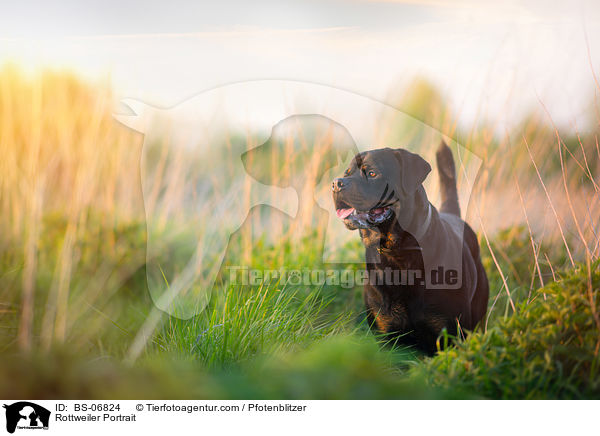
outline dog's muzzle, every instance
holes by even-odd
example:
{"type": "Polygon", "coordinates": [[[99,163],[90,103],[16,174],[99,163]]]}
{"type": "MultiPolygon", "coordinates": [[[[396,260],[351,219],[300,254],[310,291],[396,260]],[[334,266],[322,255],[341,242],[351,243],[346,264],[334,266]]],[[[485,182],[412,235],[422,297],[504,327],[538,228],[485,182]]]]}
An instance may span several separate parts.
{"type": "Polygon", "coordinates": [[[348,186],[349,182],[343,178],[337,178],[333,180],[332,185],[332,191],[335,192],[339,192],[346,188],[348,186]]]}
{"type": "Polygon", "coordinates": [[[390,219],[393,213],[390,207],[385,207],[383,208],[375,208],[368,211],[358,211],[354,208],[341,208],[336,210],[336,213],[339,218],[343,220],[346,227],[352,230],[357,229],[365,229],[374,227],[383,223],[390,219]]]}

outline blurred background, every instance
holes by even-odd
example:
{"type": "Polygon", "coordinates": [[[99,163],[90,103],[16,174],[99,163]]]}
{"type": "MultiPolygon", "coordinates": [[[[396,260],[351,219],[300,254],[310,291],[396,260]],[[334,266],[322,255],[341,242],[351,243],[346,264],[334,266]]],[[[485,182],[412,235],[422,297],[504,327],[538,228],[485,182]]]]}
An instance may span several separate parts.
{"type": "Polygon", "coordinates": [[[500,133],[506,124],[513,125],[542,101],[556,121],[568,126],[577,121],[582,129],[591,120],[585,115],[593,100],[593,67],[600,61],[596,43],[600,39],[598,3],[592,0],[569,2],[554,1],[388,0],[308,0],[294,1],[260,0],[252,3],[230,0],[217,3],[175,1],[83,2],[61,0],[53,3],[27,1],[7,6],[0,18],[0,59],[17,63],[28,72],[47,67],[72,70],[83,77],[110,81],[118,96],[135,98],[157,106],[171,106],[203,90],[242,80],[275,78],[307,81],[335,86],[387,102],[397,103],[398,93],[417,76],[434,82],[462,124],[472,128],[474,122],[487,119],[499,124],[500,133]]]}
{"type": "MultiPolygon", "coordinates": [[[[0,20],[0,333],[1,367],[7,381],[0,389],[3,397],[70,398],[146,397],[262,398],[564,398],[599,397],[600,298],[598,294],[599,130],[600,7],[596,1],[545,2],[309,0],[303,1],[129,2],[19,2],[4,7],[0,20]],[[157,308],[147,288],[153,284],[170,290],[170,275],[181,272],[179,255],[158,244],[151,255],[146,251],[148,240],[171,241],[188,253],[206,247],[193,226],[181,225],[190,198],[200,194],[250,206],[254,201],[246,183],[231,183],[241,154],[265,143],[270,132],[234,128],[222,130],[215,157],[172,148],[173,125],[150,122],[157,129],[151,139],[119,122],[142,105],[167,113],[213,88],[265,78],[321,85],[391,108],[402,117],[381,117],[378,127],[392,146],[407,146],[426,155],[443,137],[482,160],[468,204],[462,204],[463,215],[477,232],[491,285],[489,312],[480,332],[431,360],[411,350],[383,346],[365,326],[360,289],[291,286],[277,282],[255,287],[233,287],[221,274],[213,289],[195,287],[191,296],[204,310],[188,319],[172,317],[157,308]],[[156,184],[143,186],[142,158],[156,184]],[[198,176],[197,168],[217,170],[218,180],[198,176]],[[148,226],[148,210],[161,219],[148,226]]],[[[321,262],[319,210],[312,197],[297,194],[303,219],[286,227],[285,216],[278,216],[277,238],[265,239],[252,227],[274,211],[260,208],[228,242],[227,256],[215,260],[216,267],[242,264],[267,269],[288,265],[313,267],[321,262]]],[[[253,167],[257,178],[295,187],[296,167],[316,168],[304,182],[315,189],[322,180],[321,161],[329,159],[335,138],[329,125],[292,129],[271,144],[269,165],[253,167]]],[[[253,100],[253,116],[269,113],[272,94],[253,100]]],[[[342,245],[351,259],[361,260],[359,237],[342,245]]],[[[187,106],[189,119],[198,119],[197,106],[187,106]]],[[[223,105],[218,117],[234,116],[223,105]]],[[[362,267],[355,263],[339,267],[350,270],[362,267]]]]}

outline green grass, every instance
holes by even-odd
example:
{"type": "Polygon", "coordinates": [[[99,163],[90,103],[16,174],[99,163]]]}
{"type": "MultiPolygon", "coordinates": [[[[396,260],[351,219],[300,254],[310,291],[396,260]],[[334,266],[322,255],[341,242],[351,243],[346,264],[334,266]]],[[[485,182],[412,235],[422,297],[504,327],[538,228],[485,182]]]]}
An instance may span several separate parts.
{"type": "MultiPolygon", "coordinates": [[[[147,274],[157,272],[146,260],[147,233],[139,170],[142,139],[113,121],[112,97],[107,89],[82,83],[77,77],[62,73],[46,73],[30,79],[17,69],[0,69],[0,225],[0,396],[7,398],[380,398],[600,398],[598,379],[598,314],[599,288],[598,263],[573,268],[558,229],[552,226],[533,242],[526,226],[507,225],[508,229],[480,234],[483,263],[490,279],[489,309],[484,328],[432,358],[385,343],[371,333],[364,319],[361,289],[330,285],[306,287],[272,281],[261,286],[240,286],[227,283],[226,265],[244,265],[259,269],[321,267],[318,226],[307,219],[296,242],[274,233],[276,244],[238,234],[232,236],[221,274],[203,310],[188,321],[161,313],[136,360],[129,357],[143,324],[157,312],[148,291],[147,274]]],[[[530,198],[543,200],[528,206],[531,221],[546,219],[548,204],[540,185],[558,186],[584,202],[579,208],[583,237],[574,237],[573,212],[564,203],[555,220],[565,224],[564,240],[578,260],[586,259],[582,238],[594,249],[597,239],[592,217],[597,215],[597,188],[593,176],[599,161],[596,133],[561,136],[566,171],[553,153],[557,132],[533,116],[513,135],[528,142],[496,140],[485,126],[472,132],[454,132],[455,123],[441,96],[425,83],[419,83],[404,100],[408,111],[448,134],[469,138],[465,147],[479,152],[485,162],[471,202],[482,206],[483,224],[494,214],[506,207],[517,208],[513,198],[494,197],[517,177],[530,198]],[[528,146],[538,163],[541,181],[533,168],[528,146]]],[[[161,242],[169,240],[180,250],[172,251],[166,243],[152,260],[170,277],[195,247],[197,239],[178,223],[184,222],[181,203],[173,205],[174,218],[155,227],[161,242]]],[[[246,149],[251,138],[234,133],[231,145],[199,163],[198,156],[180,159],[190,165],[185,177],[202,174],[197,165],[215,166],[226,180],[228,159],[246,149]]],[[[391,144],[423,143],[431,139],[424,124],[389,126],[391,144]]],[[[188,180],[179,180],[180,170],[170,168],[163,181],[177,195],[188,180]]],[[[344,249],[353,259],[363,259],[359,236],[344,249]]],[[[162,150],[160,141],[150,153],[159,164],[162,150]]],[[[169,155],[164,162],[174,166],[178,160],[169,155]]],[[[362,268],[360,264],[337,266],[342,269],[362,268]]]]}
{"type": "Polygon", "coordinates": [[[299,289],[289,289],[285,286],[267,285],[254,289],[245,289],[241,286],[228,285],[225,289],[214,291],[210,304],[202,313],[190,320],[180,320],[172,317],[159,336],[159,340],[163,349],[196,359],[209,368],[222,368],[260,356],[300,349],[315,341],[338,334],[349,328],[351,318],[346,313],[332,314],[327,310],[332,300],[324,298],[318,289],[304,293],[299,289]]]}
{"type": "MultiPolygon", "coordinates": [[[[490,270],[493,297],[488,332],[477,332],[431,359],[414,351],[386,345],[371,333],[365,324],[359,288],[287,286],[277,282],[254,287],[222,283],[213,290],[208,306],[197,316],[186,321],[163,315],[159,328],[134,366],[122,363],[131,342],[152,306],[145,288],[144,267],[124,269],[118,281],[107,281],[114,289],[111,296],[81,310],[79,334],[70,336],[71,346],[55,346],[50,353],[36,352],[24,355],[6,340],[0,369],[11,381],[3,384],[0,393],[3,397],[70,398],[302,398],[596,398],[600,397],[598,343],[600,331],[594,317],[600,310],[600,273],[596,262],[589,270],[583,266],[562,273],[559,280],[531,292],[524,281],[519,292],[511,288],[511,295],[518,307],[516,315],[506,310],[509,301],[499,276],[490,270]],[[25,374],[37,374],[33,380],[25,374]]],[[[528,271],[525,234],[504,232],[492,240],[492,246],[508,253],[500,262],[504,271],[511,271],[509,261],[528,271]]],[[[134,260],[133,252],[143,249],[143,232],[135,224],[118,229],[120,254],[111,249],[101,257],[115,269],[123,257],[134,260]]],[[[73,282],[85,284],[98,265],[92,265],[92,253],[104,250],[98,238],[89,238],[79,247],[82,258],[90,257],[73,277],[73,282]]],[[[56,245],[50,242],[65,224],[50,218],[45,223],[46,256],[51,257],[56,245]]],[[[263,247],[264,257],[254,259],[265,268],[272,266],[281,247],[263,247]]],[[[510,285],[519,288],[518,270],[507,274],[510,285]]],[[[489,267],[491,254],[482,246],[484,262],[489,267]]],[[[15,313],[12,321],[5,317],[4,325],[14,325],[18,318],[15,313]]],[[[9,284],[10,270],[2,278],[9,284]]],[[[38,281],[51,273],[40,272],[38,281]]],[[[79,301],[75,291],[72,301],[79,301]]]]}
{"type": "MultiPolygon", "coordinates": [[[[511,288],[511,296],[519,307],[516,314],[511,313],[502,280],[494,269],[486,246],[482,246],[483,260],[489,272],[492,294],[488,332],[477,332],[431,360],[412,350],[394,348],[378,340],[365,325],[360,288],[344,289],[334,286],[296,287],[275,281],[259,286],[239,286],[221,281],[212,292],[208,306],[194,318],[185,321],[164,314],[159,327],[142,356],[132,368],[121,363],[137,331],[153,307],[146,290],[143,256],[145,238],[142,224],[121,225],[113,230],[115,243],[109,248],[105,243],[107,231],[90,216],[89,227],[98,229],[77,244],[81,265],[73,272],[71,302],[79,306],[69,346],[55,347],[51,353],[20,354],[13,343],[5,340],[15,334],[4,330],[4,356],[0,366],[11,380],[23,380],[27,372],[37,374],[34,382],[5,383],[0,394],[6,397],[58,397],[101,398],[118,397],[225,398],[584,398],[599,397],[597,341],[600,334],[589,306],[587,269],[564,273],[560,281],[530,292],[530,284],[520,278],[534,267],[528,255],[527,235],[521,228],[499,233],[490,243],[497,254],[511,288]],[[111,272],[103,283],[110,292],[91,301],[89,292],[78,292],[104,269],[111,272]]],[[[44,220],[38,288],[48,289],[66,222],[51,215],[44,220]]],[[[275,247],[261,246],[252,260],[257,268],[275,268],[280,250],[290,254],[287,244],[275,247]]],[[[289,260],[293,266],[301,258],[315,258],[308,239],[289,260]]],[[[592,265],[592,295],[598,312],[600,275],[596,264],[592,265]]],[[[6,289],[20,284],[13,277],[20,266],[14,265],[1,276],[6,289]]],[[[14,333],[19,315],[16,311],[2,320],[14,333]]],[[[4,262],[17,258],[14,253],[4,252],[4,262]]],[[[226,262],[237,263],[235,248],[226,262]]],[[[36,319],[44,319],[42,306],[36,319]]],[[[355,243],[348,250],[361,250],[355,243]]]]}
{"type": "Polygon", "coordinates": [[[551,283],[535,292],[531,301],[521,303],[516,314],[500,321],[486,332],[473,334],[465,341],[425,362],[418,370],[434,386],[449,386],[491,398],[522,399],[566,398],[600,398],[600,271],[597,262],[589,267],[582,266],[560,275],[559,281],[551,283]]]}

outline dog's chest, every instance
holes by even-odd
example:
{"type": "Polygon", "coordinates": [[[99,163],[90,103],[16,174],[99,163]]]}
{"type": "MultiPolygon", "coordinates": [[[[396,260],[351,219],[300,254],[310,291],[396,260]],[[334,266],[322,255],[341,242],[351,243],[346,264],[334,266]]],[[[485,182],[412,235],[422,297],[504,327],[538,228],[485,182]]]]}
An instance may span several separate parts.
{"type": "Polygon", "coordinates": [[[422,318],[423,310],[423,294],[418,286],[386,285],[374,285],[370,283],[364,287],[365,297],[365,303],[377,329],[383,332],[403,332],[413,330],[417,322],[422,318]]]}
{"type": "Polygon", "coordinates": [[[401,302],[395,302],[388,308],[383,305],[375,303],[370,305],[369,309],[374,320],[374,323],[378,330],[385,333],[409,331],[411,329],[412,325],[406,305],[401,302]]]}
{"type": "MultiPolygon", "coordinates": [[[[406,333],[414,330],[416,325],[421,322],[424,312],[424,284],[422,280],[424,272],[422,254],[416,241],[410,235],[397,231],[392,231],[378,234],[378,238],[370,240],[372,245],[367,245],[366,254],[366,265],[369,282],[364,288],[366,305],[376,329],[385,333],[406,333]]],[[[374,235],[364,233],[363,242],[374,235]]]]}

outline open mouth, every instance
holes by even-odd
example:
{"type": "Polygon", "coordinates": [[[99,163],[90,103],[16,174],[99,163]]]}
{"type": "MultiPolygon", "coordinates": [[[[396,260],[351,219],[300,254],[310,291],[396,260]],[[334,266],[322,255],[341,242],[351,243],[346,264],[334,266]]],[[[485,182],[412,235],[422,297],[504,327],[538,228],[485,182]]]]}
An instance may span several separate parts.
{"type": "Polygon", "coordinates": [[[359,211],[351,207],[339,207],[336,211],[338,217],[343,220],[346,225],[350,228],[367,228],[375,226],[388,220],[392,214],[390,207],[380,207],[371,209],[367,211],[359,211]]]}

